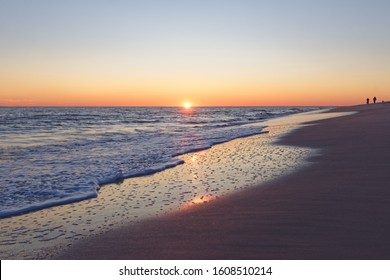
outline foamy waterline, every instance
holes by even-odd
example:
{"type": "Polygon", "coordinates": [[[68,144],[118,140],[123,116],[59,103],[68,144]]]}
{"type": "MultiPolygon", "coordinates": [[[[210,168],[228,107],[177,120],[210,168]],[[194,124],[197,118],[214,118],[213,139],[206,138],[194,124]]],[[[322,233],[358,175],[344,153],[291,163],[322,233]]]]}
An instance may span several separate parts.
{"type": "Polygon", "coordinates": [[[221,141],[212,142],[208,145],[190,148],[184,151],[176,153],[172,159],[168,162],[142,170],[125,174],[119,172],[114,176],[103,178],[90,183],[89,191],[73,195],[60,199],[50,199],[39,203],[35,203],[22,207],[9,209],[0,211],[0,219],[17,215],[20,215],[35,211],[41,210],[47,208],[76,202],[97,197],[99,189],[109,184],[119,182],[125,179],[148,176],[185,163],[184,160],[176,158],[178,156],[209,149],[215,145],[225,143],[236,139],[243,138],[267,132],[260,131],[266,127],[264,126],[256,126],[251,128],[255,131],[246,134],[240,135],[234,138],[221,141]]]}

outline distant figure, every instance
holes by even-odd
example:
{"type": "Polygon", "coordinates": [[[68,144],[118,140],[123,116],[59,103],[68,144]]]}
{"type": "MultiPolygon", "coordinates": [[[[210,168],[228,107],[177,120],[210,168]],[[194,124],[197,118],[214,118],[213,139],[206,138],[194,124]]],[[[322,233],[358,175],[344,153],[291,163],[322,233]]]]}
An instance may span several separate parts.
{"type": "Polygon", "coordinates": [[[373,103],[376,104],[376,102],[377,98],[375,96],[373,99],[373,103]]]}
{"type": "Polygon", "coordinates": [[[369,104],[369,98],[366,99],[366,104],[369,104]]]}

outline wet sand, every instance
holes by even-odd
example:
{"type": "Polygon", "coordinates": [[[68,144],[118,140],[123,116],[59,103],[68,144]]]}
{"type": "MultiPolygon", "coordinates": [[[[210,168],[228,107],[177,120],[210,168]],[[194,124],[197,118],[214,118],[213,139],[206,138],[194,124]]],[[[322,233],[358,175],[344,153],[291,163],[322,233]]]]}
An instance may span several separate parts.
{"type": "Polygon", "coordinates": [[[314,122],[314,124],[295,130],[279,140],[279,145],[286,145],[298,148],[308,148],[316,150],[309,159],[311,163],[304,166],[298,171],[261,184],[257,187],[244,189],[209,203],[203,203],[134,225],[130,224],[97,236],[80,241],[56,257],[64,259],[390,259],[390,253],[390,117],[390,104],[365,105],[338,109],[335,111],[358,111],[358,114],[314,122]]]}

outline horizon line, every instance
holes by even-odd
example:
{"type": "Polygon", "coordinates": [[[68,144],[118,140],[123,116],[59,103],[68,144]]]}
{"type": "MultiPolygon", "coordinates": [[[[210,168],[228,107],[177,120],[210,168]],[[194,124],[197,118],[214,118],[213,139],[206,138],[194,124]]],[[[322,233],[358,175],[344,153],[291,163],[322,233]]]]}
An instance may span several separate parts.
{"type": "MultiPolygon", "coordinates": [[[[0,108],[82,108],[89,107],[94,108],[98,107],[107,108],[133,108],[137,107],[142,108],[182,108],[182,105],[160,105],[162,106],[154,105],[0,105],[0,108]]],[[[359,104],[343,105],[282,105],[198,105],[192,105],[191,108],[195,108],[218,107],[344,107],[362,105],[363,103],[359,104]]]]}

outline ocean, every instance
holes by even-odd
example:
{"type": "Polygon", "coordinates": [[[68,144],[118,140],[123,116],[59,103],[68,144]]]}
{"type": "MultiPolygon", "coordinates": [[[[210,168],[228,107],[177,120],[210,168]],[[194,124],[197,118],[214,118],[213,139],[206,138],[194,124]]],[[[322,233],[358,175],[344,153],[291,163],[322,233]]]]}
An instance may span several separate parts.
{"type": "Polygon", "coordinates": [[[5,107],[0,109],[0,218],[16,215],[57,205],[70,203],[96,197],[100,188],[106,184],[120,181],[126,178],[149,175],[185,163],[175,156],[195,151],[207,149],[214,145],[238,138],[264,133],[265,126],[260,122],[273,118],[318,109],[318,107],[195,107],[188,109],[177,107],[24,107],[17,108],[5,107]]]}

